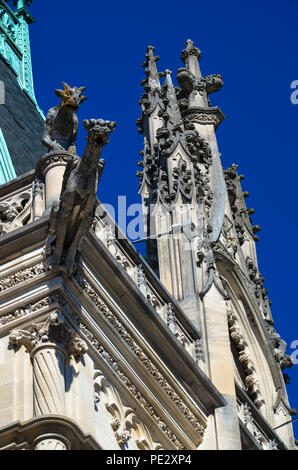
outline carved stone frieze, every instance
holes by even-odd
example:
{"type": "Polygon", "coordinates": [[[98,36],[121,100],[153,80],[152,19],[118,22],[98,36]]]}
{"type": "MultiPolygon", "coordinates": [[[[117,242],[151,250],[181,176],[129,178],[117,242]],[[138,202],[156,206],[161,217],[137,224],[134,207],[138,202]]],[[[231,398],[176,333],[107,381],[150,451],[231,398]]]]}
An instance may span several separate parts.
{"type": "Polygon", "coordinates": [[[1,327],[19,318],[26,316],[39,310],[44,307],[46,307],[50,305],[52,301],[52,297],[46,297],[36,302],[31,304],[27,304],[27,305],[12,312],[6,315],[0,317],[0,327],[1,327]]]}
{"type": "Polygon", "coordinates": [[[182,117],[187,117],[191,122],[206,125],[214,125],[216,129],[225,118],[225,117],[219,108],[214,107],[212,108],[192,108],[182,111],[182,117]]]}
{"type": "Polygon", "coordinates": [[[46,269],[43,263],[39,263],[35,265],[24,269],[5,277],[0,280],[0,292],[4,291],[19,284],[20,283],[27,281],[37,276],[46,272],[46,269]]]}
{"type": "Polygon", "coordinates": [[[146,278],[142,265],[139,265],[137,268],[137,285],[144,296],[147,297],[147,282],[146,278]]]}
{"type": "Polygon", "coordinates": [[[239,416],[248,430],[253,436],[257,443],[260,445],[263,450],[279,450],[278,444],[276,440],[271,438],[260,426],[255,420],[252,413],[250,405],[247,403],[241,402],[238,404],[239,410],[239,416]]]}
{"type": "Polygon", "coordinates": [[[162,303],[161,300],[152,289],[148,285],[147,292],[147,298],[153,307],[159,313],[162,307],[162,303]]]}

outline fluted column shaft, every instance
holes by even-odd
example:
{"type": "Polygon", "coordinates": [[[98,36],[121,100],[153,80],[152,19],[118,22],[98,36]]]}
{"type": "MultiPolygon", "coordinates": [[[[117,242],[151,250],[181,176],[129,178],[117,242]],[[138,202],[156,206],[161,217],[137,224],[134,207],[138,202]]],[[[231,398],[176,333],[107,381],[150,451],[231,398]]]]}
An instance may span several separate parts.
{"type": "Polygon", "coordinates": [[[31,356],[33,364],[33,406],[34,416],[40,416],[46,414],[54,414],[63,415],[65,406],[64,400],[65,388],[65,378],[64,380],[65,362],[66,357],[64,351],[55,344],[45,343],[33,349],[31,353],[31,356]]]}

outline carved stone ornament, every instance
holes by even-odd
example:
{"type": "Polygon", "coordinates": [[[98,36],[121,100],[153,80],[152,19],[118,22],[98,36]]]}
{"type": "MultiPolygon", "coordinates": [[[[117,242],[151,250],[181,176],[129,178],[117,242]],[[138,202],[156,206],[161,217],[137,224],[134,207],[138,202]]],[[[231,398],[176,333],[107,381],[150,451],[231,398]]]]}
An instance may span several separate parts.
{"type": "Polygon", "coordinates": [[[10,275],[1,279],[0,282],[0,292],[1,292],[12,287],[13,287],[18,284],[29,280],[37,276],[46,272],[46,269],[43,263],[39,263],[35,265],[24,269],[10,275]]]}
{"type": "Polygon", "coordinates": [[[294,359],[290,355],[286,354],[286,350],[287,344],[280,336],[276,331],[273,322],[267,319],[266,325],[270,340],[272,345],[274,349],[274,357],[275,361],[279,364],[282,370],[287,368],[291,368],[294,364],[294,359]]]}
{"type": "Polygon", "coordinates": [[[206,265],[205,267],[207,278],[199,295],[200,295],[201,301],[209,291],[214,283],[214,285],[225,300],[229,300],[230,297],[225,288],[224,284],[224,280],[220,274],[217,268],[216,263],[216,255],[217,243],[210,243],[208,240],[208,234],[205,230],[204,239],[198,242],[197,262],[198,266],[206,265]]]}
{"type": "Polygon", "coordinates": [[[84,126],[88,133],[87,138],[87,145],[82,159],[72,156],[68,161],[63,178],[60,200],[53,203],[52,207],[49,232],[48,234],[46,251],[49,258],[48,263],[50,268],[65,267],[66,273],[70,275],[73,270],[74,257],[82,239],[87,232],[91,229],[95,216],[96,196],[99,178],[101,175],[104,165],[104,160],[99,160],[103,148],[109,141],[109,135],[116,128],[116,123],[108,121],[91,119],[84,121],[84,126]]]}
{"type": "Polygon", "coordinates": [[[132,408],[124,406],[119,394],[117,391],[103,374],[101,371],[95,371],[94,380],[94,390],[97,395],[102,393],[105,407],[111,417],[110,423],[115,435],[116,441],[122,449],[130,439],[133,439],[138,449],[143,450],[153,450],[162,449],[161,444],[153,442],[151,435],[148,429],[139,419],[132,408]]]}
{"type": "Polygon", "coordinates": [[[111,416],[111,426],[114,432],[116,440],[120,447],[121,447],[130,439],[131,435],[130,431],[126,427],[126,418],[129,413],[133,412],[133,410],[129,408],[124,407],[122,403],[119,395],[116,390],[105,377],[101,371],[96,371],[94,377],[94,390],[96,395],[99,396],[101,390],[104,396],[104,404],[107,410],[111,416]]]}
{"type": "Polygon", "coordinates": [[[195,197],[198,203],[204,203],[208,212],[212,202],[212,195],[210,187],[209,169],[212,163],[212,155],[211,150],[207,142],[202,138],[189,120],[185,120],[184,124],[185,130],[181,130],[177,132],[164,126],[158,129],[156,135],[157,143],[152,150],[147,143],[145,146],[145,150],[141,152],[143,160],[138,163],[144,170],[137,175],[141,178],[140,192],[146,183],[148,187],[151,195],[151,204],[155,204],[159,201],[168,208],[174,207],[180,193],[183,203],[188,203],[195,197]],[[177,165],[169,170],[167,157],[172,154],[179,143],[188,156],[191,164],[180,156],[178,159],[177,165]]]}
{"type": "Polygon", "coordinates": [[[245,382],[246,389],[252,400],[257,408],[261,408],[265,403],[262,395],[257,375],[254,364],[254,361],[249,350],[248,344],[242,330],[240,322],[229,301],[226,302],[227,308],[228,322],[230,333],[231,340],[233,341],[238,351],[239,361],[242,367],[246,377],[245,382]]]}
{"type": "Polygon", "coordinates": [[[11,231],[21,227],[26,224],[29,220],[31,215],[31,209],[32,195],[31,190],[27,190],[29,191],[24,191],[14,196],[2,201],[0,204],[0,236],[5,234],[11,231]]]}
{"type": "Polygon", "coordinates": [[[18,346],[24,345],[29,351],[33,351],[38,346],[44,343],[52,343],[61,347],[67,352],[75,356],[79,356],[85,353],[88,349],[86,343],[77,336],[74,330],[68,327],[65,322],[62,314],[58,311],[51,313],[45,322],[37,324],[32,324],[25,330],[18,329],[11,331],[9,339],[11,343],[18,346]]]}
{"type": "Polygon", "coordinates": [[[34,303],[28,304],[21,308],[19,308],[12,312],[7,314],[0,317],[0,327],[1,327],[13,321],[26,316],[39,310],[50,305],[54,299],[50,296],[42,299],[34,303]]]}
{"type": "Polygon", "coordinates": [[[187,119],[193,123],[203,124],[208,125],[214,125],[216,130],[219,125],[225,118],[224,114],[222,112],[218,107],[206,108],[194,108],[194,107],[181,112],[182,118],[187,117],[187,119]]]}
{"type": "Polygon", "coordinates": [[[9,337],[10,343],[17,346],[24,346],[29,350],[33,365],[33,404],[34,416],[41,416],[47,414],[63,415],[65,408],[65,361],[68,355],[72,354],[77,357],[85,353],[88,349],[86,343],[80,338],[76,334],[65,322],[63,315],[58,311],[51,313],[45,321],[37,324],[33,323],[24,330],[18,329],[12,330],[9,337]]]}
{"type": "Polygon", "coordinates": [[[113,227],[109,224],[107,227],[107,246],[110,252],[114,257],[119,264],[126,270],[130,265],[129,261],[128,260],[121,250],[118,244],[114,231],[113,227]]]}
{"type": "Polygon", "coordinates": [[[268,290],[264,288],[263,284],[265,280],[263,276],[262,277],[251,258],[247,256],[246,262],[247,270],[248,274],[251,284],[254,295],[258,306],[263,315],[264,319],[269,321],[270,315],[270,306],[271,302],[267,296],[268,290]]]}

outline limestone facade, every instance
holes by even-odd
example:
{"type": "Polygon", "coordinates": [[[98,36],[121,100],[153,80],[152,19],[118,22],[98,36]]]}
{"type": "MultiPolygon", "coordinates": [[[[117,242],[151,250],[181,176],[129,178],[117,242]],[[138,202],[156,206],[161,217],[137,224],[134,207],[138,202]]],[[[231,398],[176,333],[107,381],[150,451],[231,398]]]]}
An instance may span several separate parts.
{"type": "Polygon", "coordinates": [[[209,94],[223,86],[220,75],[202,77],[198,63],[200,52],[189,40],[182,54],[185,67],[178,70],[179,87],[173,87],[169,70],[161,87],[152,46],[147,50],[145,92],[141,100],[142,116],[138,121],[144,140],[140,193],[143,199],[148,253],[148,264],[128,239],[120,235],[120,230],[96,197],[97,186],[105,163],[98,159],[117,123],[101,120],[84,121],[88,145],[82,159],[77,156],[74,135],[78,128],[75,114],[68,115],[70,127],[64,127],[61,110],[70,96],[80,106],[83,88],[65,86],[60,93],[61,103],[49,111],[44,138],[50,151],[41,158],[34,170],[0,187],[0,449],[49,450],[153,450],[296,449],[291,425],[277,427],[290,420],[294,413],[288,401],[283,373],[292,363],[284,342],[275,330],[268,297],[258,268],[255,244],[258,227],[251,224],[251,208],[247,210],[236,165],[222,170],[215,133],[224,116],[218,107],[210,107],[209,94]],[[53,134],[55,118],[60,123],[59,142],[53,134]]]}

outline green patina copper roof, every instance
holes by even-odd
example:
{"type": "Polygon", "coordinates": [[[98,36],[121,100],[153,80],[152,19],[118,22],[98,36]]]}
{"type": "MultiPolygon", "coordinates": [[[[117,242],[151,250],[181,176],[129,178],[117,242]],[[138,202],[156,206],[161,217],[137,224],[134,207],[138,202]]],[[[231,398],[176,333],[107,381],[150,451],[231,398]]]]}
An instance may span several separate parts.
{"type": "Polygon", "coordinates": [[[7,5],[8,1],[0,0],[0,54],[9,64],[17,75],[18,82],[20,86],[29,96],[35,104],[43,116],[42,112],[39,108],[35,97],[33,79],[31,57],[29,30],[29,25],[35,21],[25,6],[30,6],[33,0],[14,0],[13,5],[17,7],[14,11],[7,5]]]}
{"type": "Polygon", "coordinates": [[[26,7],[31,6],[32,0],[15,0],[11,2],[0,0],[0,85],[4,85],[0,90],[0,184],[7,182],[15,177],[33,169],[37,161],[45,151],[41,142],[44,125],[44,116],[37,103],[34,91],[29,32],[29,25],[35,21],[26,7]],[[11,3],[12,8],[7,4],[11,3]]]}

